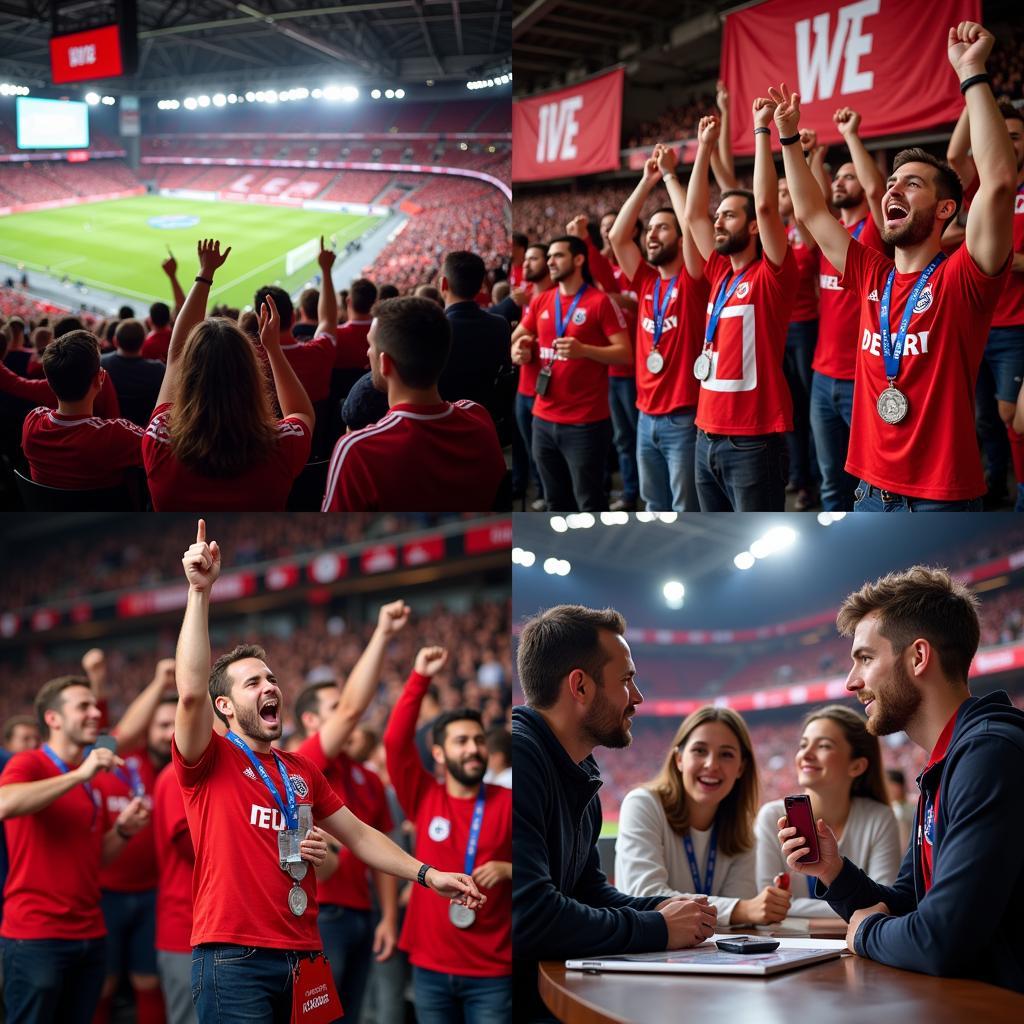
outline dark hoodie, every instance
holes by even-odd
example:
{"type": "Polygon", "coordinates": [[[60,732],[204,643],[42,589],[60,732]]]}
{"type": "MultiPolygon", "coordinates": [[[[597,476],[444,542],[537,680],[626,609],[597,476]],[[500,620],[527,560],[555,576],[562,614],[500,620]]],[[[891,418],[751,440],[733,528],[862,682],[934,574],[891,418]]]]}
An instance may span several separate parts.
{"type": "Polygon", "coordinates": [[[540,714],[531,708],[517,707],[513,709],[513,907],[514,1020],[551,1019],[537,992],[537,961],[630,952],[651,952],[665,949],[669,936],[664,918],[652,909],[665,897],[629,897],[609,884],[600,866],[597,844],[603,819],[597,794],[601,784],[599,769],[592,755],[576,765],[540,714]]]}
{"type": "Polygon", "coordinates": [[[816,893],[847,921],[856,910],[884,901],[893,915],[873,914],[862,922],[855,936],[855,952],[890,966],[945,977],[971,978],[1024,993],[1024,788],[1024,712],[1013,707],[1005,691],[979,698],[971,697],[960,707],[946,756],[917,778],[922,795],[914,821],[913,838],[893,887],[880,886],[845,858],[842,870],[827,890],[819,882],[816,893]],[[925,793],[934,801],[936,791],[939,797],[933,835],[932,886],[926,894],[920,871],[921,858],[919,825],[925,793]]]}

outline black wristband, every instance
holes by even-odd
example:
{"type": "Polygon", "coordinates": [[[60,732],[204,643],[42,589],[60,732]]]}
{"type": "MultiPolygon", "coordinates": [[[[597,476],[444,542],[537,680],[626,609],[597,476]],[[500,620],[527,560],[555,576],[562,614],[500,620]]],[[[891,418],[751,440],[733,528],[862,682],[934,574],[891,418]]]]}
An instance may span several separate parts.
{"type": "Polygon", "coordinates": [[[990,76],[986,73],[982,73],[965,79],[960,85],[960,89],[962,96],[972,86],[983,82],[990,84],[990,76]]]}
{"type": "Polygon", "coordinates": [[[432,866],[425,863],[420,867],[417,877],[417,881],[421,886],[428,887],[426,880],[426,873],[433,868],[432,866]]]}
{"type": "Polygon", "coordinates": [[[759,134],[763,134],[770,135],[770,130],[768,127],[760,126],[759,127],[755,127],[753,131],[755,135],[759,134]]]}
{"type": "Polygon", "coordinates": [[[787,137],[780,137],[779,141],[782,145],[786,146],[794,144],[800,141],[800,136],[798,132],[797,134],[787,137]]]}
{"type": "Polygon", "coordinates": [[[131,835],[127,835],[123,832],[121,824],[116,824],[115,828],[118,835],[121,839],[125,841],[129,841],[132,837],[131,835]]]}
{"type": "Polygon", "coordinates": [[[205,283],[212,286],[214,280],[205,278],[201,276],[196,276],[194,280],[197,282],[205,283]]]}

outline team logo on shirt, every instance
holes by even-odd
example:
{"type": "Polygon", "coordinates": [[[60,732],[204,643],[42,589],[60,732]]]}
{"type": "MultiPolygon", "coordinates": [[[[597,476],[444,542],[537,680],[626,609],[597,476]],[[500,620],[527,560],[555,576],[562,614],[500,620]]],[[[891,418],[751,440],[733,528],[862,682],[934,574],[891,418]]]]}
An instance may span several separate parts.
{"type": "Polygon", "coordinates": [[[289,775],[289,779],[293,786],[298,797],[305,798],[309,792],[308,786],[303,778],[297,775],[289,775]]]}
{"type": "Polygon", "coordinates": [[[746,298],[750,291],[750,286],[749,282],[743,282],[737,287],[736,294],[737,298],[742,299],[746,298]]]}
{"type": "Polygon", "coordinates": [[[916,315],[925,312],[932,305],[933,299],[932,286],[929,282],[924,288],[921,293],[917,302],[914,307],[913,313],[916,315]]]}
{"type": "Polygon", "coordinates": [[[934,828],[934,809],[930,801],[926,804],[925,813],[925,817],[923,833],[924,840],[929,846],[933,846],[934,828]]]}
{"type": "Polygon", "coordinates": [[[451,829],[451,824],[449,820],[440,816],[435,816],[430,822],[428,828],[428,834],[431,839],[436,842],[443,842],[449,837],[451,829]]]}
{"type": "Polygon", "coordinates": [[[1015,198],[1015,214],[1019,215],[1024,213],[1024,194],[1019,193],[1015,198]]]}
{"type": "Polygon", "coordinates": [[[873,289],[868,296],[868,301],[880,302],[878,294],[877,289],[873,289]]]}
{"type": "Polygon", "coordinates": [[[544,309],[540,315],[540,319],[550,319],[550,315],[548,310],[544,309]]]}
{"type": "Polygon", "coordinates": [[[242,773],[246,777],[255,781],[258,778],[252,768],[247,766],[244,769],[242,773]]]}
{"type": "Polygon", "coordinates": [[[577,309],[572,316],[572,322],[579,327],[586,323],[587,316],[586,309],[577,309]]]}
{"type": "Polygon", "coordinates": [[[359,785],[363,785],[365,782],[365,776],[359,767],[353,767],[351,774],[354,781],[359,785]]]}

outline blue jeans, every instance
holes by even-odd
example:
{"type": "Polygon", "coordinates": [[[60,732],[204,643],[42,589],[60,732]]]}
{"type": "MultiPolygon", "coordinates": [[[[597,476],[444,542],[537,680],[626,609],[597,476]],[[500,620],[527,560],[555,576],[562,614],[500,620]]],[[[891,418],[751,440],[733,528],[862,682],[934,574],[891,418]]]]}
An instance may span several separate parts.
{"type": "Polygon", "coordinates": [[[610,419],[587,424],[561,424],[533,417],[533,453],[543,484],[544,496],[550,512],[600,511],[606,509],[605,470],[612,434],[610,419]]]}
{"type": "Polygon", "coordinates": [[[636,383],[634,377],[609,377],[609,402],[613,433],[613,442],[617,452],[623,487],[622,500],[635,503],[639,493],[637,457],[637,426],[638,420],[636,383]]]}
{"type": "Polygon", "coordinates": [[[697,429],[695,476],[700,512],[742,511],[784,511],[787,474],[787,455],[784,435],[780,433],[751,436],[709,435],[697,429]]]}
{"type": "Polygon", "coordinates": [[[367,910],[359,910],[333,904],[319,904],[318,926],[335,983],[346,1017],[353,1021],[358,1021],[371,963],[373,932],[372,913],[367,910]]]}
{"type": "Polygon", "coordinates": [[[98,1004],[105,973],[104,938],[87,940],[3,940],[4,995],[7,1024],[89,1024],[98,1004]]]}
{"type": "Polygon", "coordinates": [[[1016,402],[1024,374],[1024,325],[1010,327],[994,327],[990,330],[984,353],[984,361],[990,366],[995,382],[995,394],[998,399],[1007,402],[1016,402]]]}
{"type": "Polygon", "coordinates": [[[904,512],[959,511],[969,512],[982,510],[982,498],[949,501],[915,498],[894,494],[869,484],[861,479],[856,489],[854,511],[861,512],[904,512]]]}
{"type": "Polygon", "coordinates": [[[414,966],[413,979],[417,1024],[505,1024],[512,1019],[512,977],[483,978],[441,973],[414,966]]]}
{"type": "Polygon", "coordinates": [[[790,464],[789,471],[790,479],[799,489],[813,488],[818,482],[819,476],[813,438],[810,431],[809,413],[812,377],[812,362],[818,334],[818,320],[790,322],[788,328],[784,353],[783,370],[791,395],[793,407],[793,431],[787,433],[786,438],[790,464]]]}
{"type": "Polygon", "coordinates": [[[536,396],[527,396],[517,392],[515,399],[515,419],[526,450],[529,466],[529,472],[538,489],[539,495],[543,497],[542,483],[532,453],[532,425],[533,421],[532,410],[536,396]]]}
{"type": "Polygon", "coordinates": [[[814,371],[811,388],[810,420],[821,477],[821,498],[823,509],[829,511],[850,511],[853,507],[856,479],[844,471],[848,451],[854,381],[834,378],[814,371]]]}
{"type": "Polygon", "coordinates": [[[139,892],[117,892],[105,890],[101,892],[101,906],[107,930],[106,946],[107,976],[119,976],[124,972],[146,975],[158,974],[155,945],[156,907],[156,889],[139,892]]]}
{"type": "Polygon", "coordinates": [[[640,479],[640,495],[649,511],[698,511],[698,505],[694,471],[696,428],[694,424],[695,410],[691,408],[672,413],[653,415],[641,412],[639,416],[637,453],[640,479]]]}

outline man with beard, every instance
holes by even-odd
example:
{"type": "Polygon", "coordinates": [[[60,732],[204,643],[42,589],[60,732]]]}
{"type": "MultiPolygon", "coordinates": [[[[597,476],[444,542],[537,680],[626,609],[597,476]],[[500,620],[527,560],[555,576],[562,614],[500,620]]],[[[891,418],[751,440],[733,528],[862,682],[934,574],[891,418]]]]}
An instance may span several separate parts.
{"type": "Polygon", "coordinates": [[[698,135],[699,143],[687,196],[669,181],[669,192],[678,215],[684,215],[705,264],[713,302],[709,302],[703,349],[691,370],[700,384],[697,413],[696,480],[700,511],[783,511],[787,476],[785,432],[793,430],[792,402],[783,367],[787,327],[798,284],[798,269],[779,211],[778,182],[771,150],[769,125],[774,103],[760,96],[754,102],[755,141],[754,192],[732,189],[724,191],[713,223],[708,214],[708,169],[712,152],[716,150],[720,127],[716,116],[701,118],[698,135]]]}
{"type": "Polygon", "coordinates": [[[531,450],[542,480],[549,512],[597,511],[606,508],[605,469],[612,435],[608,397],[608,365],[631,362],[631,345],[622,313],[606,294],[594,287],[587,263],[587,245],[579,238],[568,234],[550,241],[546,258],[551,282],[558,286],[533,298],[513,336],[513,355],[520,365],[537,362],[531,450]]]}
{"type": "Polygon", "coordinates": [[[222,568],[219,544],[206,542],[206,523],[200,518],[195,542],[181,560],[189,584],[175,667],[179,695],[172,746],[172,763],[183,793],[187,819],[195,853],[192,989],[199,1024],[280,1024],[298,1015],[311,984],[331,994],[330,1009],[341,1016],[317,929],[317,884],[308,864],[320,865],[327,856],[327,833],[367,865],[421,884],[474,910],[483,900],[471,879],[462,874],[447,874],[413,860],[385,836],[355,818],[308,757],[271,748],[282,732],[282,693],[260,647],[242,644],[220,657],[212,666],[208,623],[211,592],[222,568]],[[229,727],[225,737],[213,730],[214,714],[229,727]]]}
{"type": "Polygon", "coordinates": [[[642,699],[620,612],[565,604],[547,609],[524,624],[516,663],[527,706],[513,708],[512,734],[515,752],[513,897],[514,973],[517,993],[514,1021],[552,1020],[537,992],[537,963],[542,960],[683,948],[699,944],[714,933],[717,914],[704,895],[695,899],[627,896],[609,884],[601,868],[597,844],[601,829],[600,772],[592,752],[598,746],[622,749],[631,743],[631,719],[642,699]]]}
{"type": "Polygon", "coordinates": [[[901,731],[931,756],[917,783],[921,791],[910,846],[893,887],[880,886],[839,854],[835,836],[821,818],[816,823],[821,860],[805,869],[799,860],[807,851],[804,838],[781,817],[778,836],[791,870],[817,877],[816,894],[848,921],[847,944],[852,952],[898,968],[946,977],[965,977],[1024,992],[1024,941],[1018,924],[1024,909],[1024,877],[1019,866],[1024,839],[1024,806],[1019,783],[1024,767],[1024,715],[1002,691],[978,698],[968,692],[968,672],[980,639],[977,598],[944,570],[917,566],[870,583],[846,598],[836,619],[840,633],[853,636],[852,667],[846,686],[866,708],[868,730],[878,737],[901,731]]]}
{"type": "Polygon", "coordinates": [[[699,340],[708,294],[703,261],[688,231],[682,231],[675,210],[663,206],[649,217],[643,253],[633,232],[638,215],[661,178],[681,189],[675,176],[677,160],[674,150],[658,145],[645,164],[642,178],[619,212],[608,235],[621,272],[638,297],[635,338],[636,400],[639,412],[637,450],[641,497],[649,511],[695,511],[698,507],[694,475],[695,415],[699,386],[690,369],[700,349],[699,340]]]}
{"type": "Polygon", "coordinates": [[[447,403],[439,395],[438,382],[451,348],[451,327],[442,308],[427,298],[404,297],[378,302],[368,337],[373,388],[387,395],[389,411],[380,421],[341,437],[334,446],[321,511],[440,512],[492,510],[506,470],[494,423],[486,409],[468,399],[447,403]]]}
{"type": "Polygon", "coordinates": [[[854,239],[830,214],[806,166],[788,142],[799,138],[799,98],[783,85],[769,91],[776,104],[775,119],[784,142],[784,161],[797,215],[842,277],[842,286],[860,296],[861,313],[853,409],[847,471],[860,478],[854,508],[863,511],[980,510],[985,484],[974,429],[975,386],[992,315],[1009,271],[1012,234],[1012,209],[1017,176],[1013,147],[984,70],[995,39],[978,23],[962,22],[948,34],[948,57],[959,77],[969,113],[971,141],[980,183],[967,218],[966,243],[947,259],[939,241],[944,228],[954,220],[963,196],[961,181],[949,165],[918,148],[897,153],[883,201],[883,240],[895,246],[895,263],[854,239]]]}
{"type": "Polygon", "coordinates": [[[447,666],[448,650],[437,646],[419,649],[411,675],[391,713],[383,738],[388,773],[407,818],[415,824],[416,855],[426,861],[470,874],[488,896],[487,906],[474,915],[459,907],[446,908],[417,890],[412,891],[399,945],[413,965],[416,1016],[420,1024],[449,1024],[452,1020],[508,1021],[512,1011],[511,945],[512,795],[507,788],[483,783],[487,765],[487,750],[480,712],[463,708],[443,712],[432,725],[432,756],[436,767],[443,768],[444,782],[439,782],[422,767],[414,741],[422,700],[434,677],[447,666]]]}

